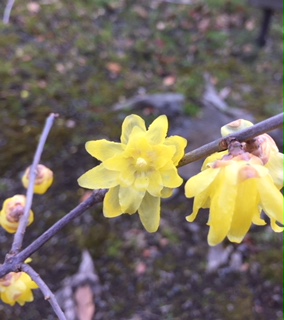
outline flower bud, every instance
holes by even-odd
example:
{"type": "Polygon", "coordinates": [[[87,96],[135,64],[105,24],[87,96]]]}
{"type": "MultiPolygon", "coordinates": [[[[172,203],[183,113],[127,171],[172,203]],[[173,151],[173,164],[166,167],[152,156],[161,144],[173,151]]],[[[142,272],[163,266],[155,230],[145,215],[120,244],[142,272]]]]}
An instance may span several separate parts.
{"type": "MultiPolygon", "coordinates": [[[[8,232],[11,233],[15,233],[17,230],[19,223],[21,217],[23,216],[25,208],[26,202],[26,197],[23,195],[16,195],[10,198],[9,198],[4,201],[2,209],[0,213],[0,223],[3,228],[8,232]]],[[[32,223],[34,219],[34,215],[32,211],[30,211],[30,213],[28,225],[32,223]]]]}
{"type": "Polygon", "coordinates": [[[38,285],[32,280],[28,274],[22,272],[14,273],[16,272],[11,272],[7,274],[7,275],[0,279],[0,297],[3,302],[12,306],[14,306],[18,302],[22,307],[26,302],[30,302],[34,300],[32,289],[38,288],[38,285]]]}
{"type": "Polygon", "coordinates": [[[226,137],[232,134],[253,126],[253,123],[247,120],[242,119],[238,119],[225,125],[221,127],[221,133],[222,137],[226,137]]]}
{"type": "MultiPolygon", "coordinates": [[[[48,189],[51,185],[53,181],[53,173],[50,169],[45,166],[41,164],[40,163],[37,167],[36,171],[36,178],[34,188],[34,193],[40,194],[44,194],[48,189]]],[[[30,175],[30,171],[31,167],[28,167],[25,172],[22,178],[22,182],[25,188],[28,188],[29,184],[30,175]]]]}

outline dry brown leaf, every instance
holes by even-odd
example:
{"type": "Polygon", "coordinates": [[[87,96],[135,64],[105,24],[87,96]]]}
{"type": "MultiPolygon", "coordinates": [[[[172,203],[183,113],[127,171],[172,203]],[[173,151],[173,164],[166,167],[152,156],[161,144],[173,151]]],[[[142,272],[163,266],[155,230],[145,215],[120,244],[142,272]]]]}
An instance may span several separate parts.
{"type": "Polygon", "coordinates": [[[27,4],[27,8],[29,12],[34,13],[38,13],[40,10],[40,5],[36,2],[30,2],[27,4]]]}
{"type": "Polygon", "coordinates": [[[108,71],[115,75],[119,75],[120,74],[122,70],[122,66],[119,64],[115,62],[110,62],[108,63],[107,63],[106,67],[108,71]]]}
{"type": "Polygon", "coordinates": [[[95,313],[95,306],[93,297],[93,293],[91,288],[88,284],[84,286],[80,287],[75,291],[74,296],[76,302],[77,308],[76,306],[77,312],[77,316],[79,320],[92,320],[95,313]]]}

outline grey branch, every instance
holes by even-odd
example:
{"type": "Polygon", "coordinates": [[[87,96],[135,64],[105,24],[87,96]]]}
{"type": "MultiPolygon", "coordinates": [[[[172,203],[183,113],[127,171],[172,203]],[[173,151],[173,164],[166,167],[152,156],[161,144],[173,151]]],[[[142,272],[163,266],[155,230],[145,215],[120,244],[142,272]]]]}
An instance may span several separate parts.
{"type": "Polygon", "coordinates": [[[39,142],[33,161],[30,172],[29,185],[27,190],[26,203],[24,214],[20,220],[19,226],[15,234],[12,246],[10,253],[12,255],[19,252],[21,248],[26,228],[28,224],[29,216],[33,198],[33,193],[37,172],[37,166],[39,163],[48,135],[56,117],[59,115],[53,113],[48,117],[39,142]]]}
{"type": "Polygon", "coordinates": [[[11,11],[13,7],[15,0],[8,0],[7,4],[4,11],[3,22],[4,24],[8,24],[9,22],[11,11]]]}
{"type": "Polygon", "coordinates": [[[226,140],[233,138],[239,141],[243,142],[253,138],[261,134],[268,132],[277,128],[283,125],[283,113],[282,113],[275,116],[265,120],[255,125],[225,138],[220,138],[214,141],[202,146],[201,147],[187,153],[185,155],[181,160],[178,166],[181,167],[210,155],[215,152],[226,150],[227,146],[226,140]]]}
{"type": "Polygon", "coordinates": [[[58,317],[59,320],[66,320],[66,318],[57,301],[54,295],[46,284],[39,275],[32,267],[27,264],[23,263],[21,266],[21,270],[28,274],[32,279],[35,283],[36,282],[42,292],[44,296],[44,299],[48,301],[51,305],[55,313],[58,317]]]}

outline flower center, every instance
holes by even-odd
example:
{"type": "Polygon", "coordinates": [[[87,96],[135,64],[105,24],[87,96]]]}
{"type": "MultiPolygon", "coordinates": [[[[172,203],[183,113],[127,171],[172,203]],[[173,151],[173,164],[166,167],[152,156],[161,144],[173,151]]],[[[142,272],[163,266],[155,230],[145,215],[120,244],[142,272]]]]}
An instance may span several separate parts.
{"type": "Polygon", "coordinates": [[[148,165],[147,161],[143,158],[142,157],[138,157],[136,161],[136,167],[140,169],[145,169],[148,165]]]}

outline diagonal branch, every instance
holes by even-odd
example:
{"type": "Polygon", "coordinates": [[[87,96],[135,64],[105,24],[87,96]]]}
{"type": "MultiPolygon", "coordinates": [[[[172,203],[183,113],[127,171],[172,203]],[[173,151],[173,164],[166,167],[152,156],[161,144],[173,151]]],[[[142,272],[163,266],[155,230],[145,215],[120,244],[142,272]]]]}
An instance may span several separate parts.
{"type": "Polygon", "coordinates": [[[19,270],[21,263],[31,256],[35,252],[40,248],[57,233],[64,227],[77,217],[84,213],[88,209],[95,204],[103,201],[105,195],[107,190],[95,190],[92,195],[88,199],[81,203],[75,208],[58,221],[40,236],[27,247],[19,253],[15,255],[7,255],[5,262],[0,268],[0,278],[9,272],[19,270]]]}
{"type": "Polygon", "coordinates": [[[3,22],[4,24],[8,24],[9,22],[11,11],[13,7],[15,0],[8,0],[7,4],[4,11],[3,22]]]}
{"type": "Polygon", "coordinates": [[[211,153],[222,151],[227,149],[227,145],[226,141],[231,138],[234,138],[239,141],[243,142],[253,138],[259,135],[275,129],[283,125],[283,112],[277,115],[263,121],[248,128],[233,134],[225,138],[220,138],[185,154],[185,156],[181,160],[178,165],[178,167],[181,167],[210,155],[211,153]]]}
{"type": "Polygon", "coordinates": [[[15,234],[13,242],[12,247],[9,254],[14,255],[12,254],[18,253],[21,248],[25,231],[27,227],[33,198],[34,188],[37,172],[37,166],[39,163],[48,135],[56,117],[58,117],[58,114],[51,113],[48,117],[43,131],[41,135],[40,139],[33,161],[30,172],[29,185],[27,191],[27,199],[24,214],[21,219],[16,233],[15,234]]]}
{"type": "Polygon", "coordinates": [[[66,320],[66,318],[57,301],[54,295],[46,284],[39,275],[32,267],[27,264],[23,263],[21,266],[21,270],[29,275],[32,279],[38,285],[44,296],[44,299],[48,301],[51,305],[55,313],[58,317],[59,320],[66,320]]]}

